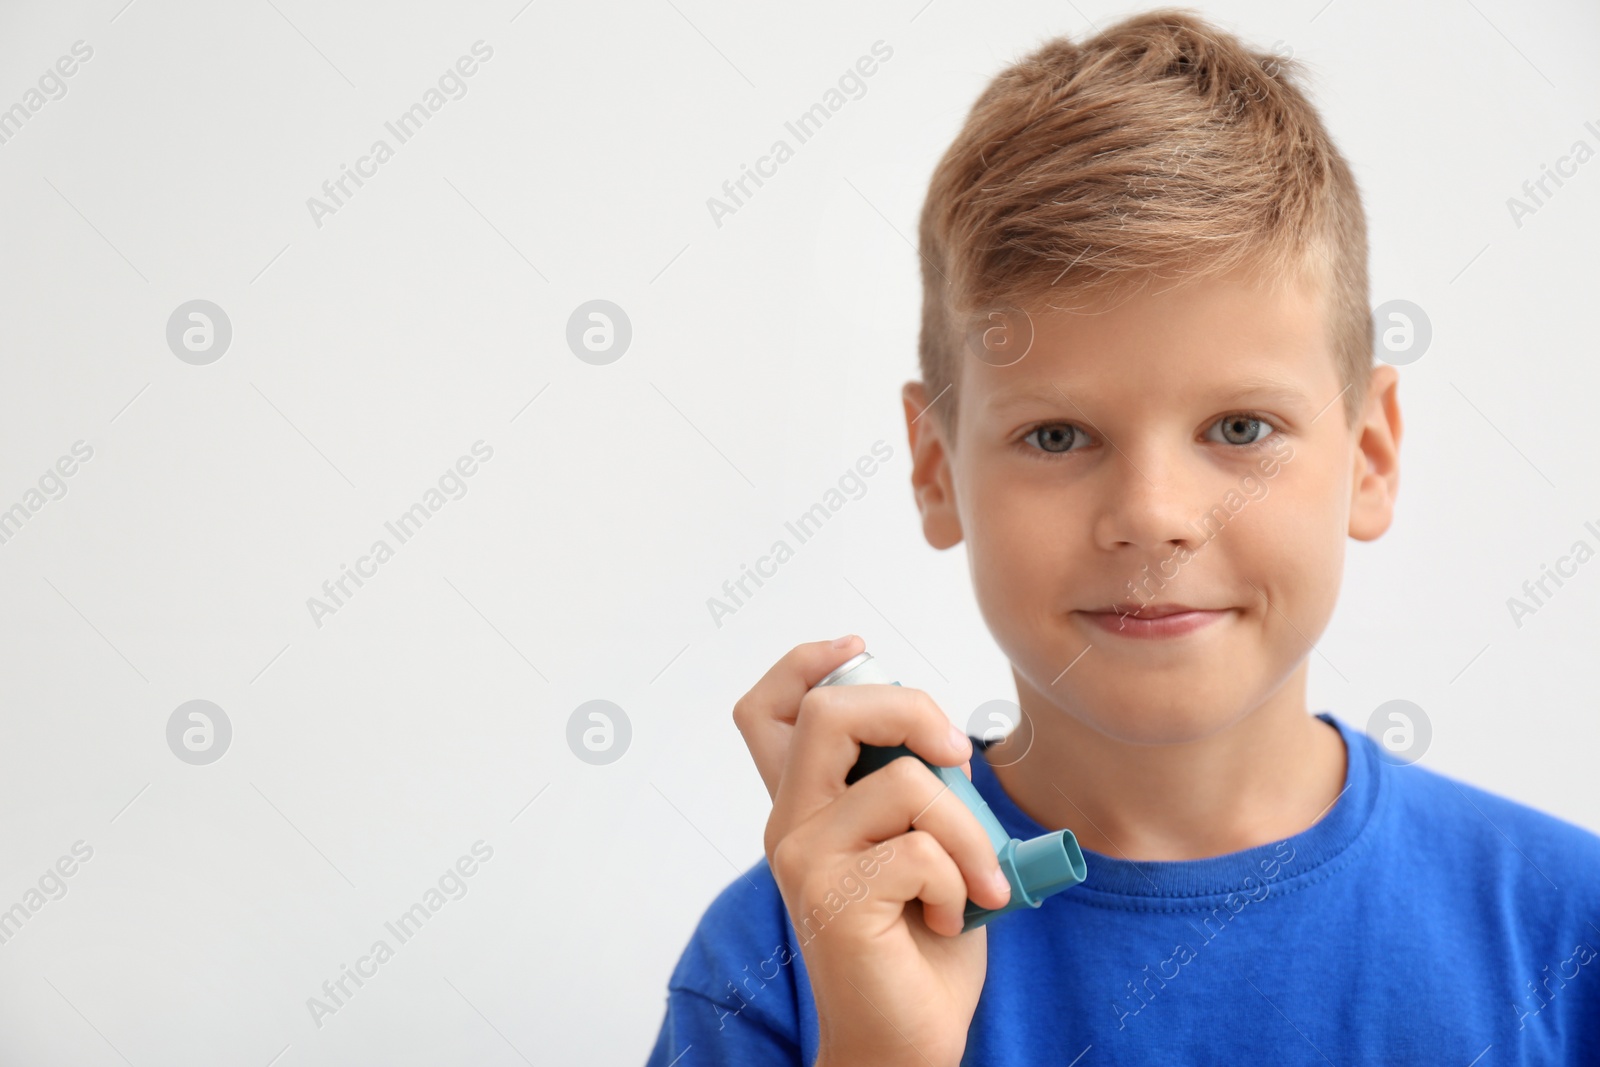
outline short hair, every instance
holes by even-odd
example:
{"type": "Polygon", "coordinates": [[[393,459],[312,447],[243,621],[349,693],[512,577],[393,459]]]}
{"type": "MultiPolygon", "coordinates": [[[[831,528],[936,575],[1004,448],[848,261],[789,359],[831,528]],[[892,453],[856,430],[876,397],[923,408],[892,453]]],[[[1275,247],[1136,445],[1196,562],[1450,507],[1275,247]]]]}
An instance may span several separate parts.
{"type": "Polygon", "coordinates": [[[1059,36],[999,73],[981,94],[932,176],[919,227],[924,295],[919,354],[922,377],[942,425],[954,435],[958,363],[972,329],[991,310],[1036,308],[1131,293],[1157,279],[1182,283],[1236,271],[1274,283],[1313,282],[1322,296],[1351,426],[1364,406],[1373,355],[1365,215],[1352,173],[1300,86],[1304,68],[1292,57],[1256,50],[1186,9],[1167,8],[1131,16],[1078,43],[1059,36]]]}

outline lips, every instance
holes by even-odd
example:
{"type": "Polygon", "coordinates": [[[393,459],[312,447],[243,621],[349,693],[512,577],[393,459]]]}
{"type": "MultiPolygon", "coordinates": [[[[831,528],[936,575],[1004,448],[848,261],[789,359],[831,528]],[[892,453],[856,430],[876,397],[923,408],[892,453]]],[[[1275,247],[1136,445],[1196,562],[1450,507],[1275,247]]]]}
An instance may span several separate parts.
{"type": "Polygon", "coordinates": [[[1174,603],[1129,604],[1123,603],[1101,610],[1079,612],[1089,621],[1104,632],[1124,637],[1139,638],[1174,638],[1194,632],[1221,620],[1230,614],[1231,609],[1207,609],[1174,603]]]}
{"type": "Polygon", "coordinates": [[[1161,618],[1165,616],[1195,611],[1213,610],[1178,603],[1148,604],[1121,603],[1110,606],[1104,612],[1122,616],[1133,615],[1143,619],[1161,618]]]}

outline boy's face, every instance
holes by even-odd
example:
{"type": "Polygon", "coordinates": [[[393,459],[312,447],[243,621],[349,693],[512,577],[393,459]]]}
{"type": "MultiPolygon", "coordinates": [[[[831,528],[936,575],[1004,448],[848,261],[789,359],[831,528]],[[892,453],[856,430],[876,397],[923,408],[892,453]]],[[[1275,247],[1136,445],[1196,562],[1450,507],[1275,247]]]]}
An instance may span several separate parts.
{"type": "Polygon", "coordinates": [[[905,391],[917,494],[927,538],[939,549],[966,540],[977,599],[988,626],[1013,665],[1025,707],[1036,717],[1052,707],[1113,738],[1136,743],[1175,743],[1207,736],[1274,700],[1304,703],[1304,663],[1334,610],[1347,536],[1374,539],[1388,526],[1397,479],[1398,416],[1392,367],[1375,366],[1361,421],[1350,428],[1319,290],[1309,285],[1272,294],[1229,277],[1141,293],[1098,313],[1046,311],[1031,314],[1033,340],[1024,357],[964,353],[955,391],[957,444],[951,450],[935,417],[918,418],[929,399],[916,382],[905,391]]]}

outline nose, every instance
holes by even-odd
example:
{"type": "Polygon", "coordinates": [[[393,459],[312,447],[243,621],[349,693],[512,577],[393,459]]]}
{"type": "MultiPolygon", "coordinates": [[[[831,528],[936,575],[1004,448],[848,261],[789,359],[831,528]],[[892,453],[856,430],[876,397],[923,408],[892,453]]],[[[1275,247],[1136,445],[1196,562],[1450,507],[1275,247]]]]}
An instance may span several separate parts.
{"type": "Polygon", "coordinates": [[[1096,546],[1110,551],[1130,547],[1146,552],[1164,552],[1183,547],[1193,550],[1201,540],[1194,524],[1193,500],[1196,484],[1179,458],[1159,455],[1155,449],[1140,451],[1137,455],[1118,451],[1116,461],[1106,465],[1101,472],[1105,481],[1093,527],[1096,546]]]}

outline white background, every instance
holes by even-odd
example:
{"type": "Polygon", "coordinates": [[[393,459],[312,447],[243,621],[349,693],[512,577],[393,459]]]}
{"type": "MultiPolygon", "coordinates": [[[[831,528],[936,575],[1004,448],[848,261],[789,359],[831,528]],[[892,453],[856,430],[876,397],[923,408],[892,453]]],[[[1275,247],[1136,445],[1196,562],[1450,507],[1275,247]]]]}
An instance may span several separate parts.
{"type": "MultiPolygon", "coordinates": [[[[951,1],[760,6],[680,0],[620,4],[109,0],[0,8],[0,107],[10,107],[79,39],[94,55],[0,150],[0,509],[14,505],[78,439],[94,454],[0,551],[0,910],[14,904],[79,839],[94,855],[0,950],[0,1060],[11,1065],[640,1063],[656,1035],[670,968],[712,896],[760,855],[767,797],[728,714],[735,700],[790,645],[857,631],[906,683],[930,690],[959,723],[981,702],[1015,693],[973,602],[962,548],[937,554],[920,539],[910,493],[898,385],[916,372],[916,218],[932,167],[990,76],[1047,37],[1105,25],[1133,6],[951,1]],[[736,615],[714,626],[705,603],[881,438],[895,450],[887,466],[736,615]],[[480,439],[494,458],[320,628],[305,604],[480,439]],[[320,1029],[306,1005],[479,839],[494,857],[320,1029]],[[705,204],[881,39],[894,57],[734,215],[716,226],[705,204]],[[481,38],[494,56],[320,228],[306,205],[481,38]],[[590,366],[566,346],[568,315],[597,297],[626,309],[634,339],[618,362],[590,366]],[[167,719],[192,698],[217,702],[235,731],[221,761],[192,767],[167,748],[167,719]],[[197,297],[226,310],[234,339],[220,361],[192,367],[167,348],[167,317],[197,297]],[[633,727],[623,759],[591,767],[567,747],[568,716],[589,699],[616,701],[633,727]]],[[[1433,347],[1402,372],[1404,474],[1397,522],[1376,545],[1351,544],[1342,602],[1312,661],[1311,704],[1360,725],[1386,699],[1415,700],[1433,723],[1424,764],[1600,830],[1594,770],[1600,562],[1589,563],[1519,630],[1505,602],[1600,520],[1593,414],[1600,162],[1589,162],[1518,228],[1505,202],[1600,124],[1600,10],[1590,3],[1206,4],[1217,24],[1311,64],[1314,97],[1362,186],[1372,235],[1372,301],[1414,300],[1433,320],[1433,347]]]]}

